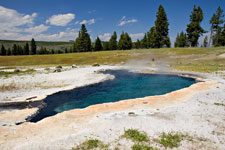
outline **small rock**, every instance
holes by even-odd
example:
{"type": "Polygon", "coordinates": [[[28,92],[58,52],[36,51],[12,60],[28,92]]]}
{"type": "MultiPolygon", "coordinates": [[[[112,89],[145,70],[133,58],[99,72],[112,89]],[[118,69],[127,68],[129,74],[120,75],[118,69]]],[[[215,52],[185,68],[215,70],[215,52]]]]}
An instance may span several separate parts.
{"type": "Polygon", "coordinates": [[[56,69],[62,69],[62,66],[57,66],[56,69]]]}
{"type": "Polygon", "coordinates": [[[143,104],[148,104],[148,102],[143,102],[143,104]]]}
{"type": "Polygon", "coordinates": [[[43,69],[46,70],[50,70],[50,68],[46,67],[48,68],[43,69]]]}
{"type": "Polygon", "coordinates": [[[58,68],[53,72],[61,72],[61,70],[62,69],[58,68]]]}
{"type": "Polygon", "coordinates": [[[136,114],[133,112],[129,112],[128,115],[130,116],[134,116],[136,114]]]}
{"type": "Polygon", "coordinates": [[[33,96],[33,97],[26,98],[26,100],[29,100],[37,98],[37,96],[33,96]]]}
{"type": "Polygon", "coordinates": [[[94,67],[101,66],[97,63],[95,63],[91,66],[96,66],[94,67]]]}
{"type": "Polygon", "coordinates": [[[23,121],[19,122],[16,122],[15,125],[20,125],[25,122],[23,121]]]}
{"type": "Polygon", "coordinates": [[[15,72],[20,72],[20,68],[19,70],[18,68],[13,71],[15,72]]]}
{"type": "Polygon", "coordinates": [[[76,68],[78,67],[74,64],[73,63],[72,68],[76,68]]]}

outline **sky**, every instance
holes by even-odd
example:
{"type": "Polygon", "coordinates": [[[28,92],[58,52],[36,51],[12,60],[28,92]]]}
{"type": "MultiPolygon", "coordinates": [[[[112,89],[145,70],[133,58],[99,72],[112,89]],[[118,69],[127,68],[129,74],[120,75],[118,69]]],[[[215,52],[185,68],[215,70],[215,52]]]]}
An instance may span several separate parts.
{"type": "Polygon", "coordinates": [[[159,5],[162,4],[166,12],[169,23],[169,36],[171,39],[171,43],[173,43],[178,32],[185,31],[186,27],[189,22],[189,17],[194,5],[195,4],[203,9],[204,19],[201,24],[204,29],[208,31],[210,28],[209,21],[213,14],[219,6],[225,11],[225,0],[0,0],[0,39],[23,40],[30,40],[34,38],[39,41],[64,41],[75,40],[82,24],[84,22],[93,42],[98,35],[102,41],[107,41],[115,30],[119,36],[122,31],[128,32],[133,41],[143,38],[144,34],[153,26],[156,19],[156,15],[159,5]]]}

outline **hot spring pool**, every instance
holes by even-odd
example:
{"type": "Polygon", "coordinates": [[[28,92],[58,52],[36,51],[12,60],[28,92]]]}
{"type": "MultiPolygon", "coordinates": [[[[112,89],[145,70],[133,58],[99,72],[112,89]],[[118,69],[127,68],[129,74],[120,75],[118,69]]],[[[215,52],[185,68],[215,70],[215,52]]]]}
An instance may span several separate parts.
{"type": "Polygon", "coordinates": [[[52,116],[58,113],[69,110],[79,108],[84,108],[93,105],[103,103],[112,102],[116,102],[122,100],[139,98],[147,96],[160,95],[164,94],[187,87],[197,82],[194,80],[196,79],[183,77],[172,75],[146,74],[130,72],[126,70],[110,70],[103,73],[107,74],[111,74],[115,76],[115,80],[110,80],[96,84],[78,88],[72,90],[59,92],[52,95],[46,97],[44,101],[47,105],[42,109],[41,109],[37,115],[31,118],[30,122],[36,122],[46,117],[52,116]]]}

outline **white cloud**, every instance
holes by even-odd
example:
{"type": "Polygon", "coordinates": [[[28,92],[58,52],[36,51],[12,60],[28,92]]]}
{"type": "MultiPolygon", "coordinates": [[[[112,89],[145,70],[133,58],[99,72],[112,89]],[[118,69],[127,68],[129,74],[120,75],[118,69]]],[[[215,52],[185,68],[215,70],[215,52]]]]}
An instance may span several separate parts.
{"type": "Polygon", "coordinates": [[[92,10],[87,12],[90,14],[92,14],[96,12],[96,10],[92,10]]]}
{"type": "Polygon", "coordinates": [[[0,39],[18,40],[32,40],[30,39],[35,38],[35,40],[44,41],[64,41],[75,40],[75,39],[78,35],[78,33],[79,29],[72,29],[68,28],[64,31],[62,31],[58,33],[54,34],[35,33],[4,33],[0,34],[0,39]]]}
{"type": "Polygon", "coordinates": [[[103,35],[99,35],[99,38],[103,41],[109,41],[110,37],[111,37],[111,33],[104,33],[103,35]]]}
{"type": "Polygon", "coordinates": [[[79,21],[77,21],[76,20],[75,25],[79,24],[79,21]]]}
{"type": "Polygon", "coordinates": [[[84,20],[79,23],[80,24],[85,24],[89,21],[86,20],[84,20]]]}
{"type": "Polygon", "coordinates": [[[136,41],[138,38],[140,40],[142,37],[143,39],[144,33],[137,33],[135,34],[130,34],[130,36],[132,39],[132,41],[136,41]]]}
{"type": "Polygon", "coordinates": [[[89,24],[94,24],[95,23],[95,19],[91,19],[90,21],[89,19],[89,24]]]}
{"type": "Polygon", "coordinates": [[[60,26],[65,26],[69,23],[75,18],[75,14],[69,13],[67,14],[62,14],[54,15],[47,20],[46,19],[46,23],[50,23],[51,25],[60,26]]]}
{"type": "Polygon", "coordinates": [[[25,25],[32,25],[35,18],[36,16],[37,18],[37,13],[32,13],[34,14],[28,15],[22,14],[17,12],[16,10],[10,9],[0,6],[0,32],[6,32],[10,31],[19,32],[19,29],[15,28],[17,27],[25,25]]]}
{"type": "MultiPolygon", "coordinates": [[[[89,24],[90,25],[95,23],[96,22],[95,19],[92,19],[88,20],[84,20],[80,22],[79,23],[80,24],[89,24]]],[[[78,23],[77,21],[75,24],[79,24],[78,23]]]]}
{"type": "MultiPolygon", "coordinates": [[[[23,38],[25,39],[30,35],[32,35],[33,36],[48,30],[49,27],[42,24],[37,26],[34,26],[34,20],[37,16],[37,13],[34,13],[30,15],[26,14],[22,14],[16,11],[17,10],[10,9],[0,6],[0,38],[3,39],[18,39],[18,40],[23,38]]],[[[29,37],[29,39],[31,38],[33,37],[29,37]]]]}
{"type": "Polygon", "coordinates": [[[119,24],[118,25],[118,26],[122,26],[129,23],[135,23],[139,20],[135,19],[131,19],[127,20],[126,17],[127,16],[123,16],[121,19],[119,24]]]}
{"type": "Polygon", "coordinates": [[[46,26],[42,24],[41,25],[28,28],[24,29],[23,33],[24,32],[33,33],[41,33],[48,30],[49,26],[46,26]]]}
{"type": "MultiPolygon", "coordinates": [[[[37,12],[30,15],[28,14],[22,14],[16,11],[17,10],[10,9],[0,6],[0,39],[19,40],[30,40],[35,37],[35,40],[52,41],[63,41],[74,40],[78,35],[78,33],[79,29],[73,29],[67,28],[66,30],[56,33],[52,34],[48,34],[44,33],[46,31],[51,27],[43,24],[38,25],[34,25],[34,20],[37,16],[37,12]]],[[[49,24],[65,25],[75,18],[75,14],[63,14],[65,15],[60,15],[52,16],[49,20],[49,24]]]]}

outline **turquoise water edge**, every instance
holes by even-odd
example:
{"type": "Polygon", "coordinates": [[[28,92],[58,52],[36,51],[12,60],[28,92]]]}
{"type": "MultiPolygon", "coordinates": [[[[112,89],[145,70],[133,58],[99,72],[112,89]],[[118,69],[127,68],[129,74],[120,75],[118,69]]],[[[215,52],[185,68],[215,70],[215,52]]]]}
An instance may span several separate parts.
{"type": "Polygon", "coordinates": [[[33,117],[29,121],[33,122],[37,122],[46,117],[52,116],[58,113],[69,110],[73,109],[82,108],[89,107],[87,106],[98,104],[110,102],[116,102],[122,100],[140,98],[148,96],[160,95],[164,94],[187,87],[197,82],[192,78],[181,77],[176,75],[154,74],[146,74],[131,72],[127,70],[109,70],[102,73],[107,74],[115,75],[115,79],[83,87],[77,88],[67,91],[62,91],[46,97],[44,101],[47,105],[42,109],[33,117]]]}

